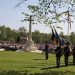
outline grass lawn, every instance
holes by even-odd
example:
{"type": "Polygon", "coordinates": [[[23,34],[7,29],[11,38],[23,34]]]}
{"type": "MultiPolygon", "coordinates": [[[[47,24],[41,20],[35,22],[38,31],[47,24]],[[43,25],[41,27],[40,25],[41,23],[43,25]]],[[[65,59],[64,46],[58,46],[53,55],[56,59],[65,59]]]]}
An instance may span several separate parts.
{"type": "Polygon", "coordinates": [[[75,66],[73,65],[72,64],[72,56],[69,57],[69,64],[71,64],[67,67],[64,67],[64,58],[62,55],[61,60],[61,67],[59,68],[55,68],[56,64],[56,61],[55,54],[51,54],[50,52],[49,57],[49,59],[47,60],[45,60],[45,56],[43,52],[42,54],[37,53],[23,52],[18,52],[4,51],[5,52],[0,52],[0,75],[75,75],[75,66]]]}

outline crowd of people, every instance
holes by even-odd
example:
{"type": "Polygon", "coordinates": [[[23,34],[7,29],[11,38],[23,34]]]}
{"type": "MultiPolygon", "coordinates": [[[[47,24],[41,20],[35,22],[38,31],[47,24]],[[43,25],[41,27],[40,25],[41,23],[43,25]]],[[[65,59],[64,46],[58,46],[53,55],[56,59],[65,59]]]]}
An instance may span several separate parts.
{"type": "MultiPolygon", "coordinates": [[[[0,41],[0,49],[4,49],[6,51],[15,51],[23,48],[24,45],[25,47],[25,44],[12,42],[6,41],[0,41]]],[[[35,44],[35,47],[37,47],[37,50],[42,50],[42,52],[45,48],[45,44],[35,44]]],[[[50,44],[49,47],[50,50],[52,48],[52,44],[50,44]]]]}
{"type": "Polygon", "coordinates": [[[21,49],[22,49],[22,45],[18,43],[11,42],[7,42],[4,41],[0,42],[0,49],[4,49],[6,51],[15,51],[21,49]]]}
{"type": "MultiPolygon", "coordinates": [[[[70,56],[71,52],[73,56],[73,64],[75,65],[75,46],[73,46],[72,48],[70,48],[70,45],[69,42],[66,42],[64,45],[60,45],[61,44],[57,45],[56,49],[55,49],[55,54],[56,54],[56,66],[58,68],[60,67],[60,60],[62,55],[64,55],[64,63],[65,63],[65,66],[68,66],[68,63],[69,63],[69,56],[70,56]],[[72,49],[70,50],[70,49],[72,49]],[[72,51],[71,51],[72,50],[72,51]]],[[[48,60],[48,48],[49,48],[49,45],[48,44],[45,45],[45,59],[48,60]]]]}
{"type": "MultiPolygon", "coordinates": [[[[23,48],[24,44],[20,43],[11,42],[7,41],[0,41],[0,49],[4,49],[6,51],[10,51],[8,50],[15,51],[23,48]]],[[[45,44],[40,44],[42,43],[38,44],[35,44],[35,47],[37,47],[37,50],[42,50],[43,52],[45,48],[45,44]]],[[[49,50],[54,46],[51,44],[49,44],[49,50]]]]}
{"type": "MultiPolygon", "coordinates": [[[[45,44],[39,43],[41,44],[36,44],[37,50],[43,50],[44,52],[45,48],[45,44]]],[[[51,43],[48,44],[49,48],[48,46],[48,52],[52,52],[56,47],[57,46],[51,43]]]]}

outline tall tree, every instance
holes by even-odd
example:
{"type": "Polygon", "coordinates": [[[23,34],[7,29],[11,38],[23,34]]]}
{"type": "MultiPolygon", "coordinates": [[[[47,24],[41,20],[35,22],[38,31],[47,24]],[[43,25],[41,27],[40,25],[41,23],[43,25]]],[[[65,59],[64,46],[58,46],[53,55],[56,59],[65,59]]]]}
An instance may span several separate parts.
{"type": "Polygon", "coordinates": [[[20,37],[21,36],[26,36],[27,35],[27,31],[25,27],[23,26],[19,28],[20,37]]]}
{"type": "MultiPolygon", "coordinates": [[[[28,5],[28,7],[31,11],[32,13],[36,15],[36,19],[40,22],[42,22],[46,24],[52,24],[58,22],[64,22],[69,19],[67,19],[68,15],[68,11],[70,14],[75,14],[74,10],[75,12],[75,0],[38,0],[38,3],[39,4],[35,5],[36,3],[34,5],[30,4],[32,5],[28,5]]],[[[20,5],[22,2],[27,1],[31,1],[29,0],[21,0],[21,2],[17,4],[20,5]]],[[[36,1],[37,1],[37,0],[36,0],[36,1]]]]}
{"type": "Polygon", "coordinates": [[[25,33],[27,32],[26,28],[23,26],[19,28],[19,31],[25,33]]]}
{"type": "Polygon", "coordinates": [[[37,30],[35,30],[33,34],[32,32],[32,39],[35,41],[33,42],[40,43],[40,32],[37,30]]]}
{"type": "Polygon", "coordinates": [[[70,41],[74,46],[75,42],[75,33],[73,32],[72,31],[70,37],[70,41]]]}

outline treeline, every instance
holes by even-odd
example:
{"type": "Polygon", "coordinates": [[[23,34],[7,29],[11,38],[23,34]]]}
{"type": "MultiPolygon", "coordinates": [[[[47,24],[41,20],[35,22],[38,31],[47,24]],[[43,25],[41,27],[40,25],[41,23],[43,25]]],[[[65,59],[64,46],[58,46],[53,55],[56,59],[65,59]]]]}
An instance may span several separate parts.
{"type": "MultiPolygon", "coordinates": [[[[28,33],[25,27],[21,27],[17,30],[14,29],[13,31],[11,28],[7,27],[4,25],[2,26],[0,26],[0,41],[8,41],[15,42],[19,42],[21,37],[25,37],[25,39],[28,35],[28,33]]],[[[32,39],[33,39],[35,43],[45,43],[46,41],[50,42],[51,34],[41,33],[37,30],[36,29],[33,33],[32,31],[32,39]]]]}
{"type": "Polygon", "coordinates": [[[3,41],[16,41],[16,39],[18,35],[18,34],[15,30],[11,30],[9,27],[5,27],[4,25],[2,26],[0,26],[0,40],[3,41]]]}
{"type": "MultiPolygon", "coordinates": [[[[19,42],[21,37],[22,37],[26,38],[28,35],[28,33],[25,27],[21,27],[17,30],[14,29],[13,31],[11,28],[7,27],[4,25],[2,26],[0,26],[0,41],[8,41],[15,42],[19,42]]],[[[49,42],[50,44],[51,38],[51,34],[41,33],[39,32],[41,31],[35,30],[36,31],[32,32],[32,38],[35,43],[44,43],[49,42]]],[[[65,35],[65,37],[61,31],[60,36],[62,37],[66,40],[68,41],[68,40],[73,44],[75,44],[75,33],[73,32],[72,31],[70,36],[65,35]]]]}
{"type": "Polygon", "coordinates": [[[32,34],[32,39],[33,39],[35,43],[44,43],[49,42],[50,43],[51,38],[51,34],[41,33],[37,30],[35,30],[32,34]]]}
{"type": "Polygon", "coordinates": [[[26,37],[27,32],[26,34],[26,29],[23,27],[21,27],[17,30],[14,29],[13,31],[11,28],[7,27],[4,25],[2,26],[0,26],[0,41],[4,41],[17,42],[19,41],[21,36],[24,37],[26,37]]]}

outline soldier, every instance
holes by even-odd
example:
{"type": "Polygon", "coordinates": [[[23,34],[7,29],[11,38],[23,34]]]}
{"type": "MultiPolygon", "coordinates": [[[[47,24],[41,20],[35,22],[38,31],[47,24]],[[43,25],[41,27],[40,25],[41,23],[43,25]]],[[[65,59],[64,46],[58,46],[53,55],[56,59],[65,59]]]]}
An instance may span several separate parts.
{"type": "Polygon", "coordinates": [[[61,45],[58,45],[56,49],[55,48],[56,58],[56,64],[57,66],[55,67],[59,68],[60,66],[60,60],[62,49],[61,50],[61,45]]]}
{"type": "Polygon", "coordinates": [[[75,44],[72,50],[73,54],[73,63],[75,66],[75,44]]]}
{"type": "Polygon", "coordinates": [[[48,60],[48,53],[49,45],[47,43],[45,46],[45,59],[48,60]]]}
{"type": "Polygon", "coordinates": [[[65,66],[68,66],[68,59],[70,55],[70,53],[69,42],[67,42],[65,43],[64,52],[64,56],[65,62],[65,66]]]}

